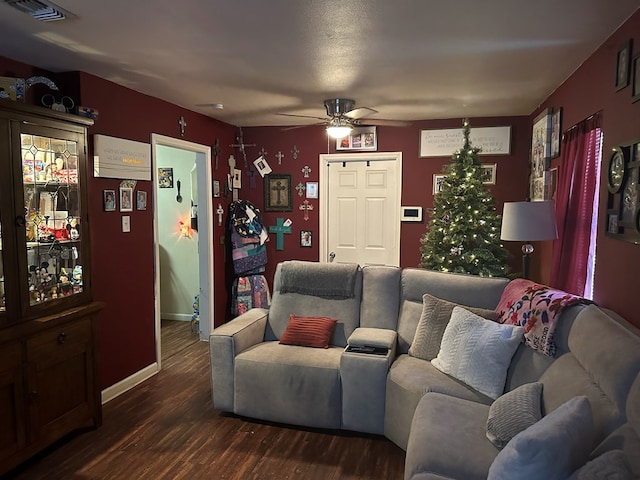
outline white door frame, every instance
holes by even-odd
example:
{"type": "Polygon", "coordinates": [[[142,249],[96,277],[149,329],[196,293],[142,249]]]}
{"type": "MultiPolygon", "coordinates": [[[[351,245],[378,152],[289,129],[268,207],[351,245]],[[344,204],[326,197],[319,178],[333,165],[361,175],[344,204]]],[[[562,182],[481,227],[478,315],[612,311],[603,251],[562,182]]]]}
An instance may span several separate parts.
{"type": "MultiPolygon", "coordinates": [[[[319,179],[320,187],[319,218],[319,262],[324,263],[329,261],[328,240],[328,220],[329,214],[328,207],[329,201],[328,197],[329,187],[329,172],[328,168],[330,163],[339,163],[360,162],[368,160],[373,161],[395,161],[398,168],[397,174],[398,190],[401,202],[402,190],[402,152],[373,152],[369,153],[353,153],[319,154],[319,179]]],[[[396,239],[398,262],[398,266],[400,259],[400,213],[398,213],[398,221],[396,227],[396,239]]]]}
{"type": "MultiPolygon", "coordinates": [[[[200,321],[200,340],[207,340],[214,327],[214,305],[213,294],[214,290],[213,247],[213,225],[211,153],[211,147],[153,133],[151,137],[152,149],[152,172],[156,172],[156,149],[158,145],[171,147],[196,153],[196,166],[198,178],[198,245],[199,267],[200,321]],[[204,154],[204,160],[200,154],[204,154]]],[[[153,201],[154,281],[155,326],[156,360],[161,369],[161,318],[160,295],[160,251],[158,237],[158,208],[156,196],[156,178],[155,174],[152,191],[153,201]]]]}

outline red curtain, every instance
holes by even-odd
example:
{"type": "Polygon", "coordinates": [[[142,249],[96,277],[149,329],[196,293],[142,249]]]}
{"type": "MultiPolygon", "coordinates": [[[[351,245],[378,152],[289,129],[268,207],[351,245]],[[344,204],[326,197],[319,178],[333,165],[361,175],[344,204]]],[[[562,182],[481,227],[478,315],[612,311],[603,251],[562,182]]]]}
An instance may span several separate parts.
{"type": "Polygon", "coordinates": [[[594,202],[598,186],[598,167],[601,149],[601,111],[569,129],[563,136],[563,149],[558,170],[558,180],[556,198],[556,214],[559,238],[554,242],[553,259],[550,284],[554,287],[578,295],[584,295],[588,269],[594,202]]]}

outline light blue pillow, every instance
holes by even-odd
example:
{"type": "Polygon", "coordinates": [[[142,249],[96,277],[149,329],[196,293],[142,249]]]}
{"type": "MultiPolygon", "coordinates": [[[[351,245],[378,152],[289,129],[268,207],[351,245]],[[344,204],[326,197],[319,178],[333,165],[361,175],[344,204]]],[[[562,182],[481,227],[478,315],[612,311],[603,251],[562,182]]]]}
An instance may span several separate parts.
{"type": "Polygon", "coordinates": [[[489,470],[488,480],[530,480],[534,479],[555,480],[564,480],[575,470],[586,462],[592,449],[593,423],[589,401],[586,396],[579,396],[571,399],[513,438],[496,457],[489,470]]]}

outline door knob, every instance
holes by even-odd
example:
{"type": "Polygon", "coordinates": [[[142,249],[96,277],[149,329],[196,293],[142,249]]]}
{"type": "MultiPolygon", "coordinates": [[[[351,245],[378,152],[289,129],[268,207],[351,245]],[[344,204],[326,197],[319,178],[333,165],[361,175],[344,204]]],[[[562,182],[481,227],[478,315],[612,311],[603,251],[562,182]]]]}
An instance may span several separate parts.
{"type": "Polygon", "coordinates": [[[329,262],[333,262],[335,258],[336,255],[335,252],[330,252],[329,257],[329,262]]]}

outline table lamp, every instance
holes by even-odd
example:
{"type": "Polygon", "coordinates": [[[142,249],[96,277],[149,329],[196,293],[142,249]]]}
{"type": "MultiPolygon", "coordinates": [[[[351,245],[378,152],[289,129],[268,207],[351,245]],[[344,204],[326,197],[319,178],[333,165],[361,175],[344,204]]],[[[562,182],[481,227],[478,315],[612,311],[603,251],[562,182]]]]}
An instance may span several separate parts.
{"type": "Polygon", "coordinates": [[[534,246],[529,242],[558,239],[554,208],[554,203],[550,201],[523,201],[521,202],[505,202],[502,217],[501,240],[510,241],[521,241],[525,242],[522,247],[523,257],[523,270],[524,278],[529,279],[530,254],[534,252],[534,246]]]}

